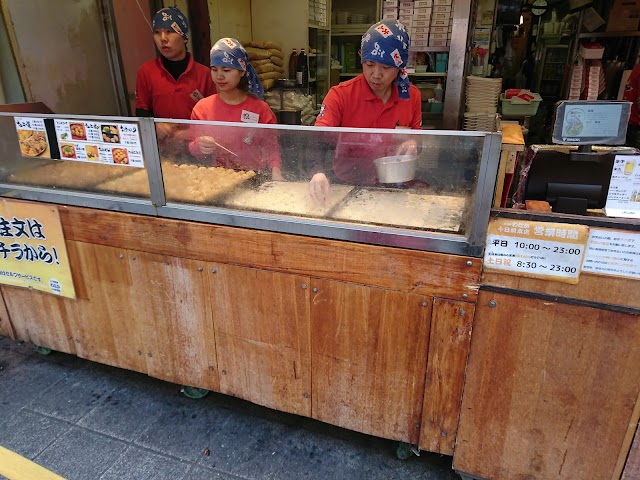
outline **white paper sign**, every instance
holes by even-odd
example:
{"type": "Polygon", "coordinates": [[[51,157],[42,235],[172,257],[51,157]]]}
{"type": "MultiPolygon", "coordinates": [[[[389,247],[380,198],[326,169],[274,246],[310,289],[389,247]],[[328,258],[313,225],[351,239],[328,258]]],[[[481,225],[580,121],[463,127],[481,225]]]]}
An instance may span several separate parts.
{"type": "Polygon", "coordinates": [[[144,164],[138,125],[129,123],[104,123],[100,122],[67,120],[55,119],[55,127],[60,153],[61,160],[69,160],[127,166],[143,168],[144,164]]]}
{"type": "Polygon", "coordinates": [[[524,221],[502,218],[493,218],[489,225],[484,261],[484,269],[531,277],[536,277],[576,284],[579,278],[587,240],[588,227],[579,225],[524,221]]]}
{"type": "Polygon", "coordinates": [[[591,229],[586,253],[582,268],[583,272],[588,272],[598,274],[636,278],[640,278],[640,233],[600,229],[591,229]]]}
{"type": "Polygon", "coordinates": [[[605,209],[606,216],[633,218],[640,218],[640,155],[616,155],[614,162],[612,174],[605,209]]]}

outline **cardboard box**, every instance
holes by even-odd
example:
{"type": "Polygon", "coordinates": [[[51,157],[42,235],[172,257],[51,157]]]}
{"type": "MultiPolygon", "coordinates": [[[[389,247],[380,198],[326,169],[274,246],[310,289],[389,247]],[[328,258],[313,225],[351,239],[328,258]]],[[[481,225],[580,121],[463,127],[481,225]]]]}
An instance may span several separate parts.
{"type": "Polygon", "coordinates": [[[449,33],[449,27],[443,26],[433,26],[435,27],[431,27],[430,32],[434,34],[443,34],[449,33]]]}
{"type": "Polygon", "coordinates": [[[397,20],[398,18],[397,10],[392,13],[384,13],[382,18],[384,19],[382,20],[392,19],[397,20]]]}
{"type": "Polygon", "coordinates": [[[383,15],[388,14],[394,13],[397,17],[398,13],[398,9],[396,8],[384,8],[383,11],[383,15]]]}
{"type": "Polygon", "coordinates": [[[415,49],[415,47],[425,47],[429,46],[429,41],[427,40],[411,40],[410,45],[411,48],[415,49]]]}
{"type": "Polygon", "coordinates": [[[414,2],[401,1],[399,5],[401,9],[402,8],[414,8],[414,2]]]}
{"type": "Polygon", "coordinates": [[[403,23],[405,26],[410,27],[411,27],[413,18],[412,16],[408,16],[404,15],[406,16],[399,16],[398,18],[402,24],[403,23]]]}
{"type": "Polygon", "coordinates": [[[414,12],[413,8],[400,8],[399,10],[399,14],[400,16],[405,15],[413,15],[414,12]]]}
{"type": "Polygon", "coordinates": [[[410,32],[411,36],[415,35],[416,34],[428,34],[430,30],[429,27],[412,27],[410,32]]]}
{"type": "Polygon", "coordinates": [[[438,39],[434,40],[429,40],[429,45],[427,46],[436,47],[442,47],[449,46],[449,44],[448,40],[444,39],[438,39]]]}
{"type": "Polygon", "coordinates": [[[433,19],[431,23],[431,25],[432,27],[445,26],[448,28],[449,24],[449,21],[447,20],[443,20],[433,19]]]}
{"type": "Polygon", "coordinates": [[[428,40],[429,34],[427,33],[416,33],[411,35],[410,36],[411,43],[417,40],[428,40]]]}
{"type": "Polygon", "coordinates": [[[426,27],[427,29],[430,25],[430,20],[417,20],[417,19],[412,22],[412,28],[426,27]]]}
{"type": "Polygon", "coordinates": [[[425,8],[415,8],[413,12],[414,15],[428,15],[430,16],[432,12],[432,8],[428,8],[424,7],[425,8]]]}
{"type": "Polygon", "coordinates": [[[433,4],[433,0],[416,0],[414,3],[414,8],[431,8],[433,4]]]}
{"type": "Polygon", "coordinates": [[[433,0],[434,7],[436,5],[451,5],[453,4],[452,0],[433,0]]]}
{"type": "Polygon", "coordinates": [[[450,20],[450,13],[438,13],[434,11],[432,14],[432,20],[441,20],[445,22],[448,26],[448,24],[450,20]]]}
{"type": "Polygon", "coordinates": [[[424,21],[428,22],[431,20],[431,16],[430,15],[420,14],[414,14],[412,17],[415,23],[415,21],[424,21]]]}
{"type": "Polygon", "coordinates": [[[398,0],[384,0],[383,3],[383,8],[389,8],[393,7],[397,8],[399,4],[398,0]]]}
{"type": "Polygon", "coordinates": [[[606,31],[637,31],[640,24],[640,0],[615,0],[607,22],[606,31]]]}
{"type": "Polygon", "coordinates": [[[450,15],[452,10],[452,7],[450,6],[433,6],[433,12],[436,13],[445,13],[450,15]]]}
{"type": "Polygon", "coordinates": [[[430,33],[429,40],[446,40],[448,35],[447,33],[430,33]]]}

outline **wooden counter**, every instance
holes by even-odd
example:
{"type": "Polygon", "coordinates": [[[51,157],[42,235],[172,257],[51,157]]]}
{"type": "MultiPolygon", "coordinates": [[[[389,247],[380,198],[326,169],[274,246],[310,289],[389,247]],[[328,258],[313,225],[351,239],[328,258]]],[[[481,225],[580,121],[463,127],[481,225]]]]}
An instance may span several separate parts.
{"type": "Polygon", "coordinates": [[[246,399],[254,403],[385,438],[420,444],[421,449],[453,454],[470,333],[481,268],[480,259],[368,245],[72,207],[59,207],[77,295],[77,301],[4,285],[1,289],[6,311],[0,308],[0,334],[102,363],[142,372],[175,383],[200,387],[246,399]]]}

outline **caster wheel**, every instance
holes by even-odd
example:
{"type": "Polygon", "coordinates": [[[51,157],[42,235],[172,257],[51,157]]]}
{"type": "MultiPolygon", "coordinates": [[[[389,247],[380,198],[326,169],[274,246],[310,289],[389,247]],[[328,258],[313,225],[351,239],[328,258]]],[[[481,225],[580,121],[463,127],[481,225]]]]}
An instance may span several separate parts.
{"type": "Polygon", "coordinates": [[[39,346],[35,346],[35,348],[36,352],[42,355],[48,355],[52,353],[51,349],[45,347],[39,346]]]}
{"type": "Polygon", "coordinates": [[[401,460],[406,460],[413,456],[414,454],[413,448],[411,444],[403,442],[399,442],[396,444],[395,453],[396,457],[401,460]]]}
{"type": "Polygon", "coordinates": [[[201,388],[188,386],[181,386],[181,392],[187,397],[193,399],[200,399],[205,397],[209,392],[209,390],[201,388]]]}

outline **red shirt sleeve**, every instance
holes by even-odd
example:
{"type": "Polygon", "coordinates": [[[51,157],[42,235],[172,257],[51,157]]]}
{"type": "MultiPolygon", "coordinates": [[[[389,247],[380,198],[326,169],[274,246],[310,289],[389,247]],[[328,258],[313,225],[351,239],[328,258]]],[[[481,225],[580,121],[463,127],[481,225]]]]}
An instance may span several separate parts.
{"type": "Polygon", "coordinates": [[[147,76],[144,71],[144,65],[138,71],[137,75],[136,84],[136,108],[151,111],[152,113],[151,98],[151,93],[149,89],[148,80],[147,76]]]}
{"type": "MultiPolygon", "coordinates": [[[[194,157],[202,159],[202,158],[207,157],[200,150],[198,143],[198,139],[203,134],[201,125],[192,124],[190,127],[190,132],[193,139],[189,144],[189,151],[194,157]]],[[[191,120],[208,120],[205,117],[205,110],[204,99],[198,102],[194,107],[191,114],[191,120]]]]}
{"type": "Polygon", "coordinates": [[[337,127],[341,126],[343,113],[343,107],[341,99],[335,88],[331,88],[323,101],[320,111],[316,119],[315,125],[318,126],[337,127]]]}
{"type": "MultiPolygon", "coordinates": [[[[419,91],[418,94],[410,96],[410,101],[412,105],[412,120],[410,125],[412,129],[421,129],[422,125],[421,99],[419,91]]],[[[417,87],[413,87],[416,89],[417,91],[417,87]]]]}

